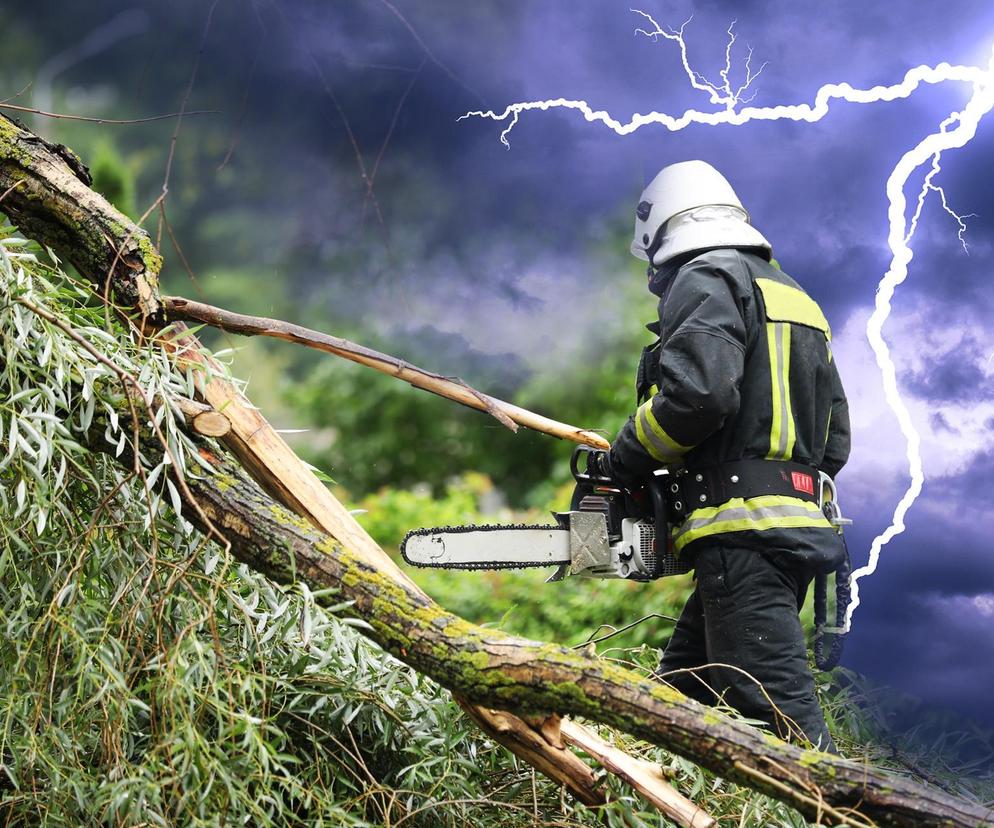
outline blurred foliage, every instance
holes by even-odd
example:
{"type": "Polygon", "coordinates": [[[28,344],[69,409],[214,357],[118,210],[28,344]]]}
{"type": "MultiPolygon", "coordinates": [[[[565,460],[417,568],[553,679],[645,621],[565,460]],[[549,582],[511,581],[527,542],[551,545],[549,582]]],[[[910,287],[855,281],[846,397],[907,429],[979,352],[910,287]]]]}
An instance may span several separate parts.
{"type": "Polygon", "coordinates": [[[136,211],[136,205],[134,183],[134,175],[127,165],[126,161],[109,138],[104,138],[97,143],[89,160],[89,168],[93,181],[92,188],[100,193],[119,210],[134,219],[138,218],[136,211]]]}

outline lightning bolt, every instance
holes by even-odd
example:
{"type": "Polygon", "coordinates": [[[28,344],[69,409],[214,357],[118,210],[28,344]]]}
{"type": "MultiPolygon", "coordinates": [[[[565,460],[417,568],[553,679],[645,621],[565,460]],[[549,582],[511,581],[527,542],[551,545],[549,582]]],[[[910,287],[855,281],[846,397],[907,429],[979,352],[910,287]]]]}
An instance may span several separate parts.
{"type": "Polygon", "coordinates": [[[675,132],[692,125],[739,125],[759,120],[821,121],[836,100],[863,105],[908,98],[923,84],[938,84],[951,81],[972,84],[972,94],[963,109],[948,116],[938,128],[901,157],[887,179],[889,233],[888,242],[892,255],[890,266],[878,283],[874,308],[865,331],[882,376],[884,394],[906,440],[910,480],[907,489],[896,506],[889,526],[872,541],[867,564],[852,573],[852,597],[844,626],[849,630],[854,612],[860,603],[858,580],[875,572],[882,547],[905,530],[904,518],[919,495],[924,482],[919,435],[898,389],[895,366],[881,331],[890,313],[895,289],[906,279],[913,254],[911,245],[928,192],[936,192],[944,209],[959,225],[958,238],[967,253],[965,217],[950,209],[944,189],[932,182],[941,171],[942,152],[964,146],[975,136],[979,123],[994,106],[994,49],[987,68],[940,63],[935,66],[921,65],[908,70],[900,83],[857,90],[847,83],[827,84],[817,90],[813,102],[763,107],[741,106],[753,100],[742,96],[767,64],[754,73],[751,68],[752,49],[744,62],[745,82],[735,89],[731,81],[734,22],[729,28],[720,85],[709,81],[690,65],[684,33],[689,20],[676,30],[664,29],[647,13],[634,9],[652,28],[637,28],[636,33],[657,40],[661,37],[679,45],[683,68],[692,87],[706,94],[713,105],[725,107],[717,111],[688,110],[677,116],[662,112],[634,113],[628,121],[620,121],[604,110],[595,110],[585,101],[562,98],[509,104],[502,112],[470,111],[458,119],[477,117],[508,123],[500,134],[500,142],[509,149],[508,137],[522,113],[534,110],[565,109],[578,111],[588,123],[600,123],[622,137],[653,123],[675,132]],[[914,171],[931,163],[919,192],[914,213],[909,220],[905,188],[914,171]]]}

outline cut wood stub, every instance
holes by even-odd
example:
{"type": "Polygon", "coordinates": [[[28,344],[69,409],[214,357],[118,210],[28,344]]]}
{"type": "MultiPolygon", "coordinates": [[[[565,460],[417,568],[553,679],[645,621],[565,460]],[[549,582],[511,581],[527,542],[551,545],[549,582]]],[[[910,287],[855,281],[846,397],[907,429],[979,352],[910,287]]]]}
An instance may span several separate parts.
{"type": "Polygon", "coordinates": [[[191,422],[191,426],[199,435],[216,438],[222,437],[230,431],[231,427],[230,421],[221,413],[212,409],[207,411],[202,412],[194,417],[191,422]]]}
{"type": "Polygon", "coordinates": [[[198,434],[202,436],[216,438],[225,437],[231,430],[231,421],[222,413],[211,406],[201,402],[184,398],[177,398],[176,403],[182,412],[189,427],[198,434]]]}

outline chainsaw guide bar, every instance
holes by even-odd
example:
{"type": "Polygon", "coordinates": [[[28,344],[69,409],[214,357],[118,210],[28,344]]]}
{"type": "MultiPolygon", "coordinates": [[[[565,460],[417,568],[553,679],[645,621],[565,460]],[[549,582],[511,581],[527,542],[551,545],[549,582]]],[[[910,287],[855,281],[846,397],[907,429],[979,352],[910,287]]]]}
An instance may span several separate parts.
{"type": "Polygon", "coordinates": [[[400,550],[403,558],[408,564],[422,568],[473,570],[497,570],[531,568],[547,568],[570,563],[568,543],[569,533],[561,526],[553,524],[544,525],[534,524],[482,524],[426,528],[409,531],[401,544],[400,550]],[[563,534],[564,554],[533,560],[518,559],[472,560],[454,562],[446,553],[446,536],[453,539],[457,536],[475,533],[485,534],[494,532],[517,533],[524,531],[563,534]],[[413,549],[422,545],[425,539],[438,547],[438,553],[426,556],[411,554],[408,545],[413,549]]]}

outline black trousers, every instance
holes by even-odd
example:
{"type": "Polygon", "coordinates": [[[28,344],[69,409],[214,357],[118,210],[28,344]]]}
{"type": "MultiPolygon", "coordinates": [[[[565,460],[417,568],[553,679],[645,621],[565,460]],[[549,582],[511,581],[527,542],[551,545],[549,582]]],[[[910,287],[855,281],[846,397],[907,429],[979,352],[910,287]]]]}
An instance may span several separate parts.
{"type": "Polygon", "coordinates": [[[836,751],[814,692],[814,681],[808,665],[804,636],[798,615],[813,573],[802,563],[793,562],[789,555],[769,555],[754,549],[737,547],[726,538],[719,542],[695,544],[696,589],[689,598],[662,657],[656,676],[698,701],[712,706],[720,699],[747,717],[767,723],[781,738],[796,738],[799,732],[822,750],[836,751]]]}

